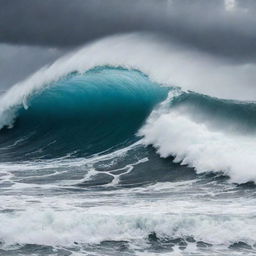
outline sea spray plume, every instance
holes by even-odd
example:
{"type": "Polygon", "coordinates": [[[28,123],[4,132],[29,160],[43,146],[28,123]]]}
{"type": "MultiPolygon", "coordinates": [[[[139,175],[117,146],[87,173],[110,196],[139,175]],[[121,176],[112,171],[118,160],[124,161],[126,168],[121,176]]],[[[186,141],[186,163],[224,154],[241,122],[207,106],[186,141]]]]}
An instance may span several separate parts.
{"type": "MultiPolygon", "coordinates": [[[[3,116],[5,112],[14,106],[19,105],[26,101],[27,97],[43,87],[46,86],[72,72],[77,72],[82,73],[96,66],[102,66],[109,65],[114,67],[119,66],[126,68],[137,69],[148,75],[151,80],[163,85],[173,85],[182,87],[183,90],[191,90],[206,94],[224,98],[229,98],[245,100],[255,100],[256,90],[253,86],[253,81],[255,80],[256,68],[253,64],[241,65],[234,66],[226,62],[217,59],[213,57],[172,44],[171,45],[163,39],[156,39],[154,35],[145,34],[141,35],[137,34],[129,34],[110,37],[92,43],[75,52],[69,54],[58,60],[48,67],[44,67],[24,81],[18,83],[1,96],[0,109],[0,115],[3,116]]],[[[6,124],[1,117],[0,127],[6,124]]]]}

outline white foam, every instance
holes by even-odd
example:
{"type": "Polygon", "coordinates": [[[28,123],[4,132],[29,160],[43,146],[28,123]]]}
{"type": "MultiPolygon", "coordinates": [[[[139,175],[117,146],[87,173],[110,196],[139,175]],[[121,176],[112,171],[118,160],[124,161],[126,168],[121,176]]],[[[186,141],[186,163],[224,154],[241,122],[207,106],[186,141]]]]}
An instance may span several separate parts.
{"type": "Polygon", "coordinates": [[[223,172],[230,177],[232,182],[243,183],[250,181],[256,181],[256,159],[255,155],[256,141],[256,137],[245,134],[230,134],[225,132],[225,130],[214,130],[210,129],[203,123],[198,123],[191,118],[191,116],[185,114],[181,115],[179,112],[172,109],[167,110],[156,110],[147,121],[146,125],[140,130],[139,135],[144,136],[143,143],[147,145],[152,144],[157,150],[161,157],[175,156],[174,161],[195,168],[197,173],[210,172],[223,172]]]}
{"type": "Polygon", "coordinates": [[[255,242],[254,237],[256,230],[255,219],[244,218],[237,216],[233,216],[195,215],[187,214],[173,215],[154,213],[143,214],[128,213],[121,215],[111,211],[107,211],[91,214],[83,209],[77,209],[69,211],[58,211],[51,209],[27,209],[26,211],[18,212],[11,214],[0,214],[0,222],[1,226],[0,235],[1,240],[5,242],[5,245],[20,244],[35,244],[57,246],[73,246],[74,242],[90,244],[99,243],[104,240],[127,241],[143,244],[148,235],[154,231],[161,237],[180,237],[193,236],[196,240],[200,240],[217,245],[221,245],[228,246],[237,241],[244,241],[251,245],[255,242]]]}

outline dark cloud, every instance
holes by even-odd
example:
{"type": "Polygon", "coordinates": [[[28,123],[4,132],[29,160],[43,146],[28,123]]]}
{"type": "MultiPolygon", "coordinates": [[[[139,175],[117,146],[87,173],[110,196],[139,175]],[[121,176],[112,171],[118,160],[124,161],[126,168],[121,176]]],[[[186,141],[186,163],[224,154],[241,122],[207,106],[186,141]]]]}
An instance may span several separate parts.
{"type": "Polygon", "coordinates": [[[51,48],[47,48],[28,46],[17,46],[4,44],[0,44],[0,92],[6,89],[10,86],[19,81],[24,79],[39,68],[54,61],[56,59],[65,53],[65,50],[61,49],[51,48]]]}
{"type": "Polygon", "coordinates": [[[171,39],[208,52],[225,56],[240,61],[254,61],[256,56],[256,29],[255,1],[249,0],[236,1],[236,10],[227,10],[226,5],[227,1],[221,0],[131,0],[124,1],[118,0],[22,0],[0,0],[0,40],[7,43],[37,45],[51,47],[71,47],[83,44],[94,39],[111,34],[135,31],[151,31],[168,35],[171,39]]]}

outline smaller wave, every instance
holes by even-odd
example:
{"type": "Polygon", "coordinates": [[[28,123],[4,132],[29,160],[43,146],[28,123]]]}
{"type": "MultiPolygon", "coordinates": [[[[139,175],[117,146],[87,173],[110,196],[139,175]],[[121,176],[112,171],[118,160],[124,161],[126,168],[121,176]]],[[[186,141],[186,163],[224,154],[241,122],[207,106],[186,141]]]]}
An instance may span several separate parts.
{"type": "Polygon", "coordinates": [[[185,115],[189,116],[194,120],[199,123],[206,123],[209,128],[216,129],[225,130],[225,132],[240,134],[242,133],[245,134],[256,134],[256,106],[255,102],[245,101],[229,100],[216,98],[201,94],[189,91],[190,92],[184,92],[179,95],[179,97],[174,97],[171,102],[172,108],[175,108],[175,111],[180,113],[180,115],[185,115]]]}
{"type": "Polygon", "coordinates": [[[221,216],[184,214],[180,215],[152,214],[153,213],[135,214],[128,213],[123,215],[119,215],[120,208],[115,212],[106,212],[106,214],[87,213],[83,210],[58,211],[51,209],[46,210],[36,209],[28,209],[25,211],[10,213],[0,213],[0,220],[1,226],[0,235],[2,246],[20,245],[29,244],[51,246],[73,247],[78,244],[99,244],[105,241],[126,241],[136,246],[136,244],[145,249],[149,246],[148,242],[157,242],[174,243],[179,244],[183,239],[187,243],[193,243],[197,242],[199,246],[211,245],[222,246],[227,248],[238,242],[242,242],[254,247],[255,245],[255,219],[244,219],[236,215],[225,217],[221,216]],[[233,232],[241,229],[241,225],[244,229],[240,232],[233,232]]]}
{"type": "Polygon", "coordinates": [[[245,183],[251,181],[256,181],[256,172],[255,168],[256,164],[255,151],[256,146],[255,129],[255,115],[256,107],[254,103],[241,103],[211,98],[207,96],[196,94],[192,92],[186,93],[178,92],[174,96],[172,91],[169,98],[160,108],[157,108],[148,119],[146,125],[137,133],[141,136],[144,136],[143,141],[144,145],[153,145],[157,150],[161,157],[175,156],[174,161],[195,168],[197,173],[210,172],[222,172],[230,177],[232,182],[241,183],[245,183]]]}

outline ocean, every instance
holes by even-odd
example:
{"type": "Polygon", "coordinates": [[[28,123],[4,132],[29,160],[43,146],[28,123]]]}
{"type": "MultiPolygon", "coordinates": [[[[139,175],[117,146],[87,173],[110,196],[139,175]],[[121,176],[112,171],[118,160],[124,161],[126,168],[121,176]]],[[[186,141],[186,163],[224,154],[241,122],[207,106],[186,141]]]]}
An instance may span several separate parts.
{"type": "Polygon", "coordinates": [[[0,95],[0,255],[119,255],[169,255],[173,256],[184,255],[216,255],[225,256],[256,255],[256,167],[255,149],[256,145],[256,105],[255,101],[229,98],[220,95],[221,87],[215,94],[205,88],[183,87],[169,76],[169,70],[163,58],[161,67],[157,58],[154,63],[148,61],[149,52],[156,50],[155,44],[147,48],[133,35],[96,42],[58,60],[51,65],[43,68],[24,81],[15,85],[0,95]],[[131,40],[136,42],[135,47],[140,54],[131,56],[130,47],[115,53],[101,54],[99,50],[103,47],[105,52],[115,42],[117,47],[131,40]]]}

